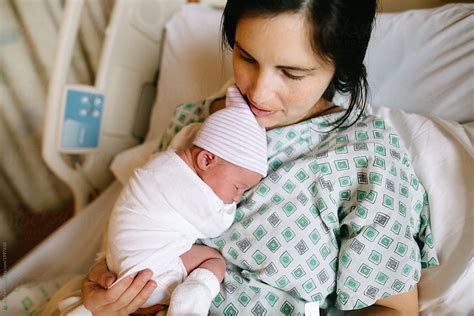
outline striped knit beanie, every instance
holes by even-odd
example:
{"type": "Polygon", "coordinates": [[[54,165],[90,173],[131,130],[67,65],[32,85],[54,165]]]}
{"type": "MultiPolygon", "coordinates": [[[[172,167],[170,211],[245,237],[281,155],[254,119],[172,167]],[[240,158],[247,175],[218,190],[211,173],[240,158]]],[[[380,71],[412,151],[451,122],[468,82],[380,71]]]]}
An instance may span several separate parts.
{"type": "Polygon", "coordinates": [[[229,162],[244,168],[258,173],[265,177],[267,174],[267,146],[265,129],[259,125],[245,100],[236,86],[230,86],[227,91],[226,100],[226,107],[210,115],[202,125],[196,136],[193,144],[206,150],[216,155],[229,162]]]}

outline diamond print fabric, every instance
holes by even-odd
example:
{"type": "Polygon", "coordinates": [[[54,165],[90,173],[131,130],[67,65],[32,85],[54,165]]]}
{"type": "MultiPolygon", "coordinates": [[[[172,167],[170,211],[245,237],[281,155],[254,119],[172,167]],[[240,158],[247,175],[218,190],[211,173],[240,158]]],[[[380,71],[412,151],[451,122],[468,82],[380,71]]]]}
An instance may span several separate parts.
{"type": "MultiPolygon", "coordinates": [[[[211,305],[211,314],[239,315],[295,315],[304,313],[304,302],[319,301],[323,309],[333,305],[342,310],[359,309],[373,304],[378,299],[408,291],[419,280],[422,268],[438,264],[429,224],[428,197],[410,165],[410,160],[397,135],[383,120],[364,114],[358,123],[347,129],[340,129],[331,133],[322,133],[339,114],[331,114],[267,132],[269,175],[246,193],[237,210],[235,221],[228,231],[218,238],[202,241],[206,245],[219,249],[228,262],[228,270],[220,293],[211,305]]],[[[209,102],[183,105],[177,109],[174,125],[169,128],[165,140],[169,139],[184,126],[195,121],[202,121],[208,113],[209,102]]]]}

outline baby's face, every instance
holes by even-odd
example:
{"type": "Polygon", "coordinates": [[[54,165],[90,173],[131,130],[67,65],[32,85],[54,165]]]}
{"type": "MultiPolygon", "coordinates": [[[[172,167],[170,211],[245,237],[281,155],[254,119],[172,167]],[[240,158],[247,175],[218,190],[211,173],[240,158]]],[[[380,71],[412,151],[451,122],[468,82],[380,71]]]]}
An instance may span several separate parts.
{"type": "Polygon", "coordinates": [[[259,183],[262,178],[260,174],[224,161],[223,160],[220,164],[211,170],[206,171],[207,175],[202,178],[206,183],[224,203],[229,204],[233,202],[238,203],[245,191],[259,183]]]}

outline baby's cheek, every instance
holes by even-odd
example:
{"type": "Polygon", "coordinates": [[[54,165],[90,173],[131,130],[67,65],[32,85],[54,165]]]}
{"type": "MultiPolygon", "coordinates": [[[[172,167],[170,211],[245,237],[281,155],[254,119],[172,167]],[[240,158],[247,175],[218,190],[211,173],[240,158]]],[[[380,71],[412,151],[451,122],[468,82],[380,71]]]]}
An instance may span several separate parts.
{"type": "Polygon", "coordinates": [[[219,198],[225,203],[227,204],[232,203],[233,199],[232,200],[232,196],[229,192],[229,190],[226,190],[223,186],[219,185],[214,190],[214,191],[219,198]]]}

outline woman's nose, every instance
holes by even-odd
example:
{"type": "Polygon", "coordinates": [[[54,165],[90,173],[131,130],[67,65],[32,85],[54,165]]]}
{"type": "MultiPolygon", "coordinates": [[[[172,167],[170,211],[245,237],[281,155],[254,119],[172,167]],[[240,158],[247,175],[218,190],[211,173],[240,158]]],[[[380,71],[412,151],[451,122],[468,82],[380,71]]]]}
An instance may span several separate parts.
{"type": "Polygon", "coordinates": [[[256,106],[264,104],[270,100],[273,93],[274,85],[271,74],[265,71],[257,72],[253,81],[252,88],[249,94],[249,97],[252,102],[254,102],[256,106]]]}

